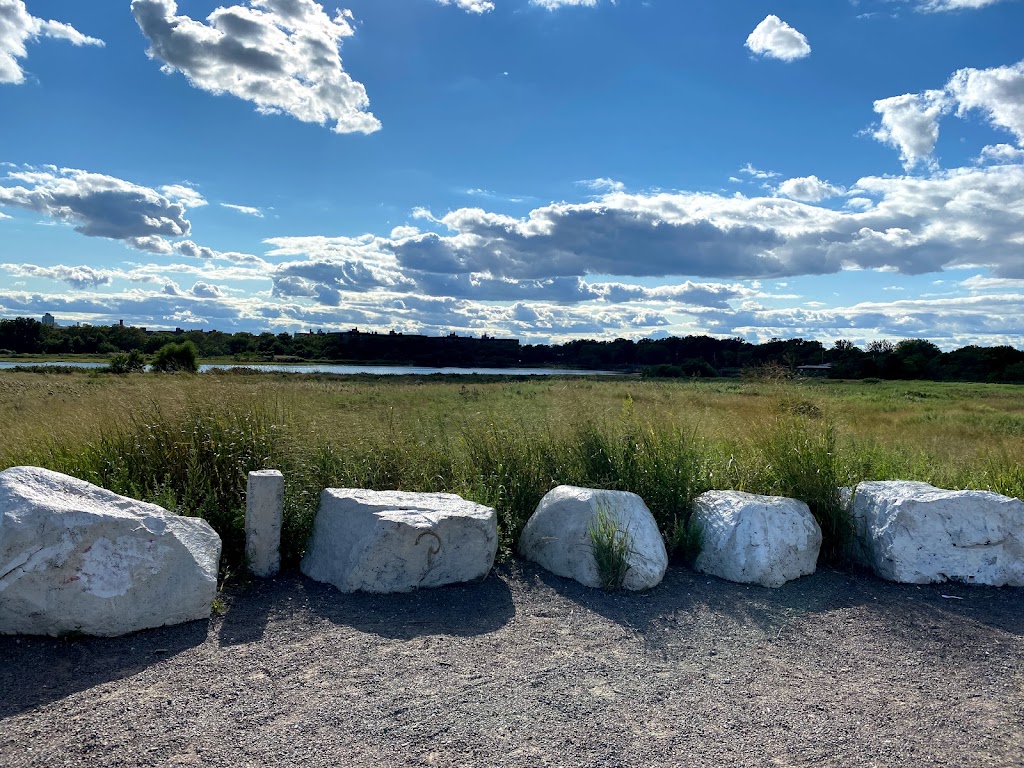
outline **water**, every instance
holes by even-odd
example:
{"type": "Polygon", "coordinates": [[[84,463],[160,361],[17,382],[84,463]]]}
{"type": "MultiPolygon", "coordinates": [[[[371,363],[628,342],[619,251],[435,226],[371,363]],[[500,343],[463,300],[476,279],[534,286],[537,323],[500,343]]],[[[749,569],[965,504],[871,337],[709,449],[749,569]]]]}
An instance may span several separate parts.
{"type": "MultiPolygon", "coordinates": [[[[614,372],[567,369],[535,368],[491,368],[479,367],[461,368],[449,367],[383,366],[324,364],[284,364],[280,365],[240,364],[224,364],[220,365],[199,365],[200,373],[216,368],[224,369],[245,368],[266,372],[307,373],[323,373],[345,375],[361,374],[382,375],[428,375],[435,374],[458,375],[540,376],[561,375],[577,376],[582,375],[618,375],[614,372]]],[[[97,369],[106,367],[106,363],[50,361],[52,362],[0,362],[0,370],[9,369],[19,366],[33,367],[44,366],[65,366],[86,369],[97,369]]]]}

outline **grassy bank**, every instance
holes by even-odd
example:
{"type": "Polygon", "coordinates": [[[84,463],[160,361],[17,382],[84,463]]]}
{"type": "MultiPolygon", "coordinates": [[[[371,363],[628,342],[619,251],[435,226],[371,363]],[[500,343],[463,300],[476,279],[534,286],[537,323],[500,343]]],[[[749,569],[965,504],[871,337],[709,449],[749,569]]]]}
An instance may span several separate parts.
{"type": "Polygon", "coordinates": [[[894,382],[883,383],[599,380],[551,378],[522,381],[459,381],[401,377],[346,379],[312,375],[190,376],[43,375],[0,373],[0,467],[29,463],[67,472],[120,492],[208,519],[224,538],[226,567],[242,566],[245,473],[258,468],[280,468],[286,476],[286,514],[283,545],[286,565],[297,564],[323,487],[344,486],[454,492],[498,509],[502,550],[507,555],[541,495],[561,482],[639,492],[655,515],[669,546],[679,551],[691,499],[706,489],[727,488],[795,496],[808,502],[826,533],[823,558],[838,559],[846,529],[834,488],[864,479],[921,479],[946,487],[984,488],[1024,496],[1024,387],[894,382]]]}

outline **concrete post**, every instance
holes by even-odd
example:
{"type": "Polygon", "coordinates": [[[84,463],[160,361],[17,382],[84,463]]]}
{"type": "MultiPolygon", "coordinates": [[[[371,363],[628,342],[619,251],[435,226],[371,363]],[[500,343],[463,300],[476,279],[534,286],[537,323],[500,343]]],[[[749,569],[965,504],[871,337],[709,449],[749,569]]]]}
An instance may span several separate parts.
{"type": "Polygon", "coordinates": [[[265,578],[275,576],[280,568],[280,544],[283,510],[284,478],[279,470],[261,470],[248,473],[245,527],[246,539],[246,556],[250,571],[256,576],[265,578]]]}

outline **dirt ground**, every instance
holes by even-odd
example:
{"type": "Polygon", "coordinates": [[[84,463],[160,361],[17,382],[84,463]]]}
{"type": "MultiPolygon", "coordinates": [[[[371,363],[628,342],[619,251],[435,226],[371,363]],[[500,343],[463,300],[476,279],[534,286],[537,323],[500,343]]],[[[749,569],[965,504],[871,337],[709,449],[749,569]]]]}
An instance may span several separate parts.
{"type": "Polygon", "coordinates": [[[1024,589],[888,584],[863,575],[825,570],[776,590],[737,585],[672,568],[661,586],[646,594],[606,594],[545,573],[524,563],[502,565],[482,583],[400,595],[347,595],[294,574],[268,583],[237,584],[225,594],[226,611],[212,620],[109,639],[0,638],[0,764],[3,768],[77,766],[675,766],[1024,766],[1024,589]]]}

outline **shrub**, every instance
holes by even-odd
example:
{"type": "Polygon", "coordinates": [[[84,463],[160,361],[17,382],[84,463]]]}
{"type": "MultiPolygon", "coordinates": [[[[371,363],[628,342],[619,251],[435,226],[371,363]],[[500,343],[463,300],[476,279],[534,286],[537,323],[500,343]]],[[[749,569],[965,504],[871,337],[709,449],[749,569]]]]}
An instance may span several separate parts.
{"type": "Polygon", "coordinates": [[[112,356],[108,368],[109,372],[116,374],[125,374],[144,371],[146,363],[144,354],[139,349],[134,349],[127,353],[117,353],[112,356]]]}
{"type": "Polygon", "coordinates": [[[197,357],[198,351],[194,343],[190,341],[186,341],[179,343],[169,343],[160,348],[156,353],[153,359],[152,366],[153,371],[164,373],[174,373],[179,372],[194,373],[198,371],[197,357]]]}

